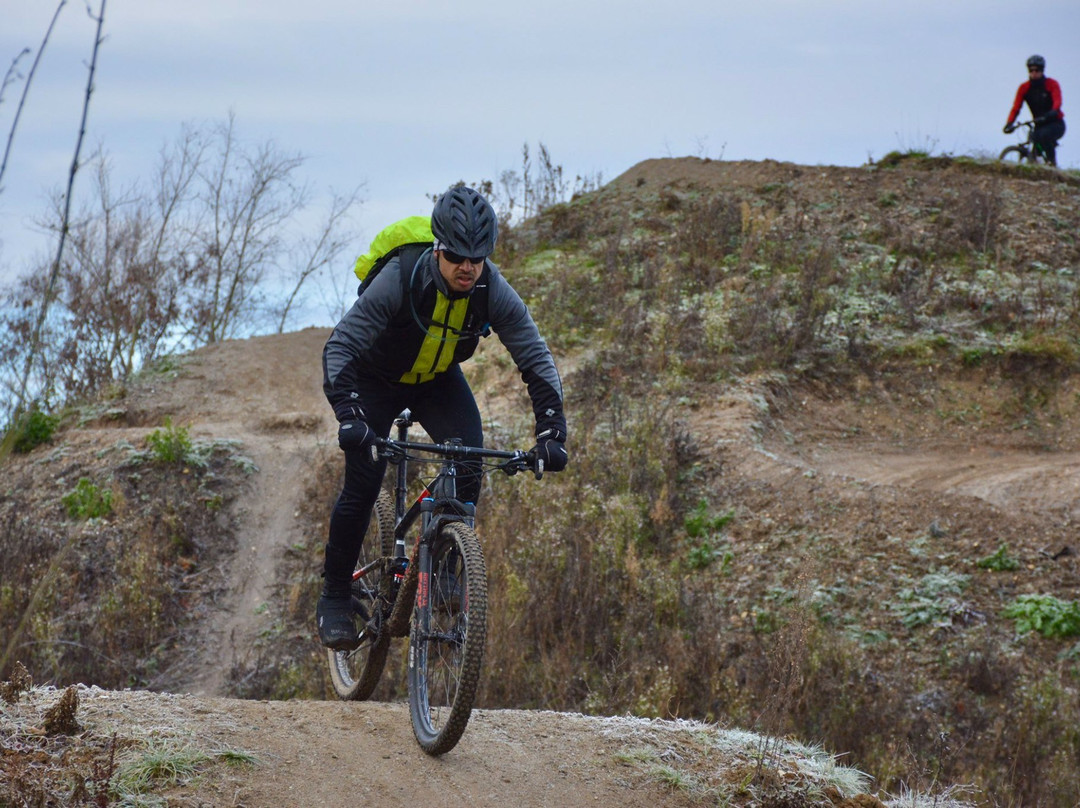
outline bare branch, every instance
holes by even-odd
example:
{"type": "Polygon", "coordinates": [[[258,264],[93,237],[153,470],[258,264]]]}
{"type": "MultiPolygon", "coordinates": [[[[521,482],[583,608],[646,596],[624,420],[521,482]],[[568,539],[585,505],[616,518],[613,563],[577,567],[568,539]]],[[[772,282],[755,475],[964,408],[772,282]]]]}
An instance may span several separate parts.
{"type": "Polygon", "coordinates": [[[312,240],[304,240],[299,248],[306,256],[301,267],[295,276],[294,284],[282,307],[277,328],[277,333],[283,333],[287,319],[306,281],[313,275],[334,262],[352,240],[348,234],[342,234],[339,228],[342,222],[359,201],[360,187],[347,196],[335,195],[325,222],[318,236],[312,240]]]}
{"type": "Polygon", "coordinates": [[[199,173],[203,189],[198,197],[213,225],[204,233],[198,271],[189,287],[189,310],[193,317],[189,334],[199,344],[211,343],[235,336],[250,322],[261,296],[260,284],[284,250],[286,224],[308,203],[308,187],[294,185],[291,176],[304,160],[301,156],[282,153],[270,142],[253,154],[248,153],[235,142],[234,123],[231,115],[228,123],[216,132],[220,151],[208,170],[199,173]]]}
{"type": "Polygon", "coordinates": [[[22,410],[25,405],[26,390],[34,357],[40,341],[41,330],[45,321],[59,272],[69,225],[70,209],[75,177],[78,172],[81,149],[85,134],[89,105],[94,87],[94,77],[99,49],[102,39],[102,33],[106,0],[102,0],[100,14],[96,17],[97,25],[79,131],[65,196],[65,206],[61,221],[60,237],[56,256],[48,285],[42,298],[40,314],[30,343],[16,407],[17,412],[22,410]]]}
{"type": "MultiPolygon", "coordinates": [[[[7,165],[17,128],[30,86],[43,53],[48,42],[58,17],[67,0],[60,0],[26,79],[7,139],[3,158],[0,162],[0,194],[3,190],[2,181],[7,165]]],[[[18,61],[30,51],[27,47],[14,60],[5,77],[4,82],[0,89],[0,101],[4,90],[12,79],[18,61]]]]}
{"type": "Polygon", "coordinates": [[[7,87],[23,77],[18,71],[18,64],[23,58],[31,53],[30,47],[24,47],[22,51],[14,57],[11,64],[6,72],[3,80],[0,84],[0,104],[3,104],[3,97],[7,87]]]}

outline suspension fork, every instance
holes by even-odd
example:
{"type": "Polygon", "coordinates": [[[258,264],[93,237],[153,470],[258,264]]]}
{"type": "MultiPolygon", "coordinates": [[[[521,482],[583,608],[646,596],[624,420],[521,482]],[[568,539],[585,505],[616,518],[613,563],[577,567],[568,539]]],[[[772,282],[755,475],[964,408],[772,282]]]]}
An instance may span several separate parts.
{"type": "MultiPolygon", "coordinates": [[[[404,457],[396,464],[395,503],[395,526],[399,526],[405,517],[406,513],[407,481],[407,461],[404,457]]],[[[407,438],[408,429],[411,424],[411,418],[404,412],[402,416],[397,418],[394,423],[397,428],[397,440],[404,442],[407,438]]],[[[400,559],[406,557],[406,550],[405,537],[403,531],[395,530],[395,558],[400,559]]]]}

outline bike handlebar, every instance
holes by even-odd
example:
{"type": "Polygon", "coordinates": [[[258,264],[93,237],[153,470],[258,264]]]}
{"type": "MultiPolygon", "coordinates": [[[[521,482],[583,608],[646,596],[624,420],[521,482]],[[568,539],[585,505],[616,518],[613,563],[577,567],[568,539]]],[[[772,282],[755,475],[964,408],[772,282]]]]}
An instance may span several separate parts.
{"type": "Polygon", "coordinates": [[[527,451],[520,450],[508,451],[466,446],[458,443],[449,443],[435,444],[394,440],[389,438],[375,437],[372,452],[373,461],[382,456],[390,460],[407,458],[410,451],[419,451],[456,460],[475,459],[502,460],[495,466],[511,477],[519,471],[532,470],[537,480],[543,476],[543,460],[536,455],[535,451],[527,451]]]}

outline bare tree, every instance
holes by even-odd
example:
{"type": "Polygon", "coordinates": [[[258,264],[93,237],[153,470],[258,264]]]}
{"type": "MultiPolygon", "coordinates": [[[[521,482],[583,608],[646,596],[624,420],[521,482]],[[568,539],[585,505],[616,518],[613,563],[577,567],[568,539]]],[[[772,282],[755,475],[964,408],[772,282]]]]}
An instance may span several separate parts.
{"type": "Polygon", "coordinates": [[[33,372],[36,399],[56,404],[70,397],[87,397],[112,383],[123,382],[139,368],[165,354],[263,330],[282,330],[309,280],[333,264],[350,243],[343,226],[359,198],[359,190],[333,197],[328,213],[313,238],[298,228],[310,191],[293,180],[302,157],[281,152],[271,143],[251,149],[237,139],[233,119],[207,130],[185,126],[179,138],[162,148],[152,180],[121,188],[113,184],[111,159],[100,150],[92,162],[94,180],[89,200],[71,214],[67,195],[57,195],[45,227],[66,235],[68,246],[61,259],[18,281],[0,312],[0,395],[9,400],[19,387],[11,385],[19,360],[29,361],[25,346],[40,345],[33,372]],[[37,302],[47,297],[56,301],[53,309],[41,321],[34,339],[37,302]],[[286,291],[280,300],[267,290],[272,281],[286,291]]]}
{"type": "MultiPolygon", "coordinates": [[[[294,251],[292,288],[281,306],[277,329],[278,333],[283,333],[289,316],[295,304],[299,302],[301,289],[311,277],[328,268],[334,269],[334,263],[353,240],[352,234],[341,229],[352,209],[360,202],[360,187],[345,195],[335,194],[324,222],[315,238],[301,238],[294,251]]],[[[332,288],[338,287],[337,278],[332,274],[329,280],[332,288]]],[[[352,272],[342,272],[342,278],[353,278],[352,272]]]]}
{"type": "Polygon", "coordinates": [[[112,382],[125,380],[146,361],[152,361],[175,344],[180,313],[180,295],[189,274],[187,256],[193,249],[192,221],[187,211],[192,195],[192,185],[200,158],[200,142],[188,131],[171,151],[164,153],[149,196],[135,187],[113,192],[108,156],[99,156],[96,163],[93,206],[84,208],[74,220],[69,237],[70,249],[60,271],[57,299],[70,318],[69,325],[51,339],[50,348],[61,355],[71,372],[59,374],[64,389],[70,394],[82,395],[112,382]]]}
{"type": "Polygon", "coordinates": [[[184,310],[190,335],[197,344],[212,343],[241,335],[244,329],[251,327],[263,300],[262,280],[278,263],[286,249],[284,238],[287,223],[308,203],[309,188],[293,184],[293,174],[303,161],[302,155],[282,153],[270,142],[249,154],[236,140],[232,115],[214,132],[212,148],[216,150],[199,173],[198,203],[209,220],[199,231],[201,251],[185,292],[184,310]]]}
{"type": "MultiPolygon", "coordinates": [[[[90,102],[94,89],[94,80],[104,24],[106,0],[101,0],[99,13],[96,17],[87,5],[87,13],[96,24],[94,43],[91,56],[79,130],[70,170],[59,228],[60,233],[56,256],[49,271],[47,280],[39,296],[31,298],[39,307],[33,322],[33,327],[15,349],[22,365],[8,410],[12,415],[12,422],[19,420],[29,400],[27,394],[43,334],[50,316],[50,307],[59,273],[68,231],[70,208],[75,179],[80,167],[81,150],[85,134],[90,102]]],[[[0,462],[6,458],[11,449],[15,430],[8,429],[0,446],[0,462]]],[[[66,0],[60,1],[38,55],[39,59],[57,18],[66,0]]],[[[11,319],[20,327],[28,311],[24,306],[11,319]]],[[[5,152],[5,165],[18,121],[11,130],[5,152]]],[[[49,390],[48,377],[43,370],[42,375],[44,389],[49,390]]],[[[24,87],[23,101],[27,95],[24,87]]]]}

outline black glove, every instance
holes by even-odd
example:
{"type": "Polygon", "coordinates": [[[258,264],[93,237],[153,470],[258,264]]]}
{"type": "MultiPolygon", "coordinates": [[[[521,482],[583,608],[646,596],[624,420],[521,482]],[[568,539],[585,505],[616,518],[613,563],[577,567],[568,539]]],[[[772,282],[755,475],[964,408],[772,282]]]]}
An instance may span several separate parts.
{"type": "Polygon", "coordinates": [[[548,428],[537,434],[537,443],[533,450],[539,459],[543,461],[543,471],[561,472],[567,466],[568,456],[565,446],[566,434],[557,428],[548,428]]]}
{"type": "Polygon", "coordinates": [[[340,422],[338,433],[339,446],[342,450],[349,451],[358,450],[365,451],[374,443],[375,433],[363,419],[348,419],[340,422]]]}
{"type": "Polygon", "coordinates": [[[344,450],[365,450],[372,445],[375,435],[366,422],[366,416],[358,402],[358,396],[354,391],[347,400],[338,402],[333,408],[339,423],[338,439],[340,448],[344,450]]]}
{"type": "Polygon", "coordinates": [[[1013,123],[1007,123],[1003,128],[1003,132],[1006,134],[1010,134],[1018,127],[1013,123]]]}

